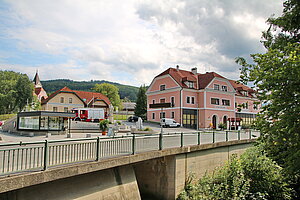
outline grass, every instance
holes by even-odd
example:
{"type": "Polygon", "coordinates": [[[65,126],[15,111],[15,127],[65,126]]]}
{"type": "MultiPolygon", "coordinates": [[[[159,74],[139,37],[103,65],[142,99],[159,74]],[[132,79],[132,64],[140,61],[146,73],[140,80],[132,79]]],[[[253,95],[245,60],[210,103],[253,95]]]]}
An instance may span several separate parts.
{"type": "Polygon", "coordinates": [[[4,121],[11,118],[15,116],[17,114],[2,114],[4,115],[0,115],[0,121],[4,121]]]}
{"type": "Polygon", "coordinates": [[[128,115],[114,114],[113,116],[114,120],[127,120],[128,118],[129,117],[133,115],[128,115]]]}

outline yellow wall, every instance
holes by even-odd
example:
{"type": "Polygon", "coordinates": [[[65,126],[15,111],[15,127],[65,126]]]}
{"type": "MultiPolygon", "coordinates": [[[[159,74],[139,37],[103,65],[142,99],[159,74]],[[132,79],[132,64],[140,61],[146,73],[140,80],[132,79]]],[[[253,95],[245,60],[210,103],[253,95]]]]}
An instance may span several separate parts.
{"type": "Polygon", "coordinates": [[[84,107],[84,104],[75,94],[71,93],[67,93],[61,92],[63,93],[59,93],[51,99],[45,104],[42,105],[42,110],[50,111],[54,111],[53,107],[57,107],[57,112],[64,112],[64,108],[68,106],[68,110],[70,110],[73,108],[77,108],[84,107]],[[63,103],[61,103],[61,97],[65,98],[63,103]],[[69,103],[69,98],[72,98],[72,103],[69,103]]]}

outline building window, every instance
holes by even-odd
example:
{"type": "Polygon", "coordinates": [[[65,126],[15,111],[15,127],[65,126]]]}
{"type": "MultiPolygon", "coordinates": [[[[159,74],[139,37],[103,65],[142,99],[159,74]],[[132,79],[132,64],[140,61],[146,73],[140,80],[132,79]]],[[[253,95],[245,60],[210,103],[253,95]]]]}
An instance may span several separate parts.
{"type": "Polygon", "coordinates": [[[68,112],[68,107],[64,107],[64,112],[68,112]]]}
{"type": "Polygon", "coordinates": [[[214,90],[220,90],[219,86],[221,85],[215,84],[214,85],[214,90]]]}
{"type": "Polygon", "coordinates": [[[217,98],[211,98],[211,104],[218,105],[219,105],[219,99],[217,98]]]}
{"type": "Polygon", "coordinates": [[[155,104],[155,100],[153,98],[152,103],[153,104],[155,104]]]}
{"type": "Polygon", "coordinates": [[[152,113],[152,119],[155,119],[155,113],[152,113]]]}
{"type": "Polygon", "coordinates": [[[58,108],[57,110],[57,107],[53,107],[53,112],[57,112],[58,108]]]}
{"type": "Polygon", "coordinates": [[[160,115],[160,119],[165,118],[165,112],[161,112],[160,115]]]}
{"type": "Polygon", "coordinates": [[[69,98],[69,103],[72,103],[72,98],[69,98]]]}
{"type": "Polygon", "coordinates": [[[237,108],[237,103],[235,101],[235,108],[237,108]]]}
{"type": "Polygon", "coordinates": [[[254,110],[258,110],[258,105],[256,104],[254,104],[253,107],[254,110]]]}
{"type": "Polygon", "coordinates": [[[161,91],[165,90],[166,86],[164,85],[160,85],[160,91],[161,91]]]}
{"type": "Polygon", "coordinates": [[[175,105],[175,97],[171,97],[171,106],[174,107],[175,105]]]}
{"type": "Polygon", "coordinates": [[[171,118],[173,118],[174,120],[175,116],[175,112],[171,112],[171,118]]]}
{"type": "Polygon", "coordinates": [[[163,99],[160,99],[160,103],[165,103],[165,98],[161,98],[163,99]]]}
{"type": "Polygon", "coordinates": [[[64,103],[64,97],[61,97],[60,99],[60,103],[64,103]]]}
{"type": "Polygon", "coordinates": [[[189,87],[187,88],[194,88],[194,82],[190,81],[188,81],[184,83],[189,87]]]}
{"type": "Polygon", "coordinates": [[[187,100],[188,105],[190,102],[190,97],[188,95],[187,100]]]}
{"type": "Polygon", "coordinates": [[[227,86],[222,85],[222,91],[223,91],[227,92],[227,86]]]}
{"type": "Polygon", "coordinates": [[[195,104],[195,98],[193,97],[191,97],[191,103],[194,104],[195,104]]]}
{"type": "Polygon", "coordinates": [[[241,94],[245,96],[248,96],[248,91],[241,91],[241,94]]]}
{"type": "Polygon", "coordinates": [[[228,100],[222,99],[222,105],[225,106],[230,106],[230,100],[228,100]]]}
{"type": "Polygon", "coordinates": [[[248,102],[246,102],[245,105],[245,109],[248,109],[248,102]]]}

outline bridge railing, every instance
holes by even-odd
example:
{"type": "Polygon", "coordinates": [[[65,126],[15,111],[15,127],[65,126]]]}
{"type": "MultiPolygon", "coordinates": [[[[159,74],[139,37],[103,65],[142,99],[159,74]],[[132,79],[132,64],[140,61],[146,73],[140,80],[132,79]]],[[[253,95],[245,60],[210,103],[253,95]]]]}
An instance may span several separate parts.
{"type": "Polygon", "coordinates": [[[181,133],[172,133],[149,135],[134,135],[118,137],[90,138],[75,139],[55,140],[48,140],[36,142],[24,142],[16,143],[0,144],[0,175],[4,176],[10,174],[29,171],[46,170],[50,167],[65,165],[82,162],[95,161],[108,158],[133,154],[144,152],[170,148],[204,144],[227,141],[247,139],[260,136],[258,131],[248,130],[250,131],[213,131],[181,133]]]}

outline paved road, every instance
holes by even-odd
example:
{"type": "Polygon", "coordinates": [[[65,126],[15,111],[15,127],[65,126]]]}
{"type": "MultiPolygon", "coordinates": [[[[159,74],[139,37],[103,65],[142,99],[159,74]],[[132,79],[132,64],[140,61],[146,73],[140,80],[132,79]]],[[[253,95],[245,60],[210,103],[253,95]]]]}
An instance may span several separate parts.
{"type": "MultiPolygon", "coordinates": [[[[10,143],[23,141],[22,142],[36,141],[53,140],[57,140],[68,139],[66,135],[52,135],[48,137],[44,136],[37,136],[31,137],[25,136],[21,136],[17,134],[13,134],[5,132],[0,131],[0,136],[2,139],[0,143],[10,143]]],[[[87,134],[91,137],[107,137],[102,135],[100,131],[94,132],[96,131],[90,131],[90,133],[87,129],[84,133],[78,130],[77,131],[72,133],[72,137],[73,139],[80,138],[86,138],[87,134]]],[[[98,123],[81,122],[73,121],[71,125],[72,130],[73,129],[80,129],[84,128],[91,129],[98,129],[99,127],[98,123]]],[[[185,132],[192,132],[196,130],[184,128],[164,128],[164,133],[185,132]]],[[[150,123],[144,123],[144,127],[149,127],[155,131],[159,133],[160,131],[160,127],[158,124],[150,123]]],[[[131,122],[123,121],[124,125],[135,127],[135,123],[131,122]]],[[[117,136],[127,135],[127,133],[117,133],[117,136]]]]}

